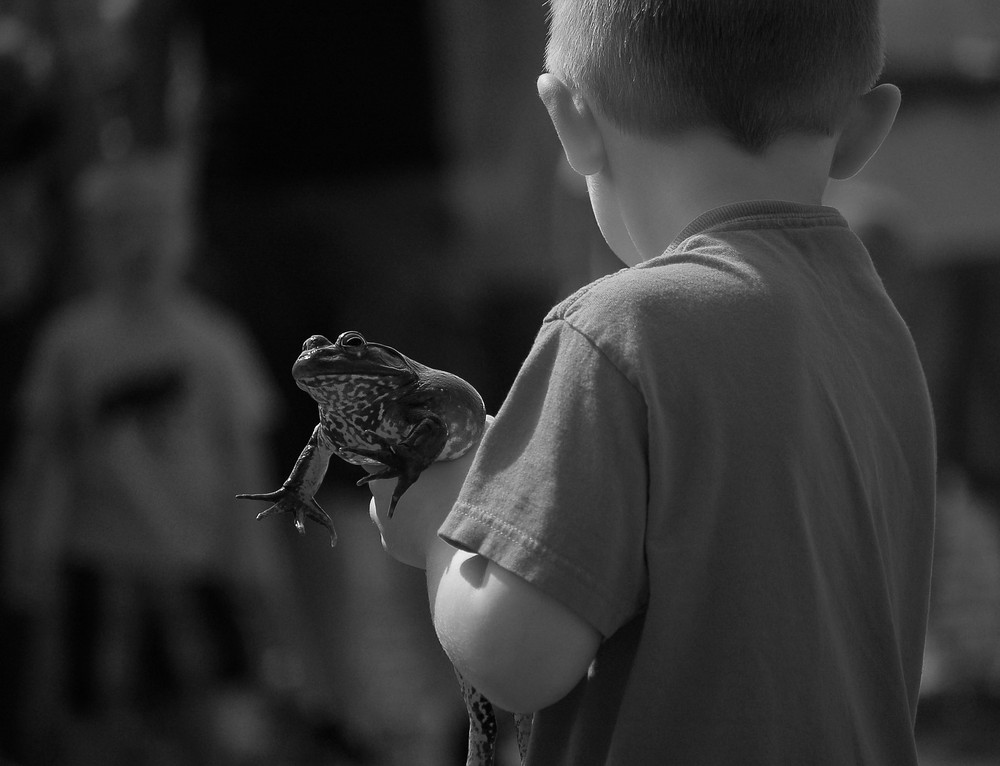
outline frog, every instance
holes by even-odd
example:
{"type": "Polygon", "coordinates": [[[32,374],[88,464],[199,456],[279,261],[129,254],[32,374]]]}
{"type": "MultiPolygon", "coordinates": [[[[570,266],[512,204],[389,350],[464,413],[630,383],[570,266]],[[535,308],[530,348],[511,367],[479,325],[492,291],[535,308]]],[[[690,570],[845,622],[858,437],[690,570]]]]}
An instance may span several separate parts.
{"type": "MultiPolygon", "coordinates": [[[[291,369],[296,384],[318,403],[319,421],[281,488],[270,493],[236,495],[240,499],[268,501],[273,504],[256,516],[260,519],[279,514],[292,514],[297,531],[304,535],[307,518],[327,528],[332,546],[337,544],[337,534],[331,518],[315,499],[332,456],[368,469],[366,475],[358,480],[358,487],[377,479],[397,479],[386,515],[392,520],[399,499],[433,462],[459,459],[478,443],[486,426],[485,404],[476,388],[459,376],[421,364],[389,346],[367,341],[359,331],[347,330],[332,343],[322,334],[308,337],[291,369]]],[[[455,670],[469,718],[467,766],[492,766],[499,734],[495,711],[490,701],[455,670]]],[[[531,714],[514,715],[517,746],[524,761],[532,720],[531,714]]]]}
{"type": "Polygon", "coordinates": [[[374,468],[356,482],[360,486],[377,479],[397,479],[387,514],[391,520],[400,498],[432,462],[458,459],[478,443],[485,427],[486,415],[483,399],[475,388],[459,376],[421,364],[389,346],[367,341],[359,331],[347,330],[331,343],[324,335],[313,335],[306,339],[291,371],[296,384],[318,403],[319,421],[281,488],[271,493],[237,495],[239,499],[271,501],[272,505],[257,515],[259,519],[278,514],[292,514],[299,534],[304,534],[306,518],[327,528],[333,546],[338,536],[331,518],[315,499],[332,455],[352,464],[374,468]]]}

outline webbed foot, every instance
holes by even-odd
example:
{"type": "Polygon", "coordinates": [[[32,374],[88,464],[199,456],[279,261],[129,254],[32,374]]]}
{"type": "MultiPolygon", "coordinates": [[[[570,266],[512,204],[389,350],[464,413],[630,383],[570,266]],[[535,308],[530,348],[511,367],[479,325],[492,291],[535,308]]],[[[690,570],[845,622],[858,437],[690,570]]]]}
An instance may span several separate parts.
{"type": "Polygon", "coordinates": [[[293,513],[295,526],[300,534],[305,534],[305,527],[304,520],[307,518],[326,527],[331,537],[331,546],[335,546],[337,541],[337,535],[331,518],[313,497],[299,494],[285,486],[275,492],[259,494],[238,494],[236,499],[243,499],[273,501],[273,505],[258,514],[256,518],[259,520],[268,516],[286,513],[293,513]]]}

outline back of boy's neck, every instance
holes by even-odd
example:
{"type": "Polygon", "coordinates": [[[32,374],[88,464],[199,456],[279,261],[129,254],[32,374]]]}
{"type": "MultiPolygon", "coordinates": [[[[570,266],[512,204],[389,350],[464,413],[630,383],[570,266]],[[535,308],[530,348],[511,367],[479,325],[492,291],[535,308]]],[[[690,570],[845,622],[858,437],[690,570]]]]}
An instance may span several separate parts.
{"type": "Polygon", "coordinates": [[[634,214],[658,223],[663,230],[659,238],[668,242],[688,223],[707,211],[730,204],[759,200],[776,200],[812,205],[820,204],[827,184],[835,140],[810,136],[790,136],[779,139],[760,154],[748,152],[726,138],[706,132],[693,132],[668,141],[636,140],[625,155],[627,184],[632,190],[624,195],[626,205],[635,205],[634,214]]]}

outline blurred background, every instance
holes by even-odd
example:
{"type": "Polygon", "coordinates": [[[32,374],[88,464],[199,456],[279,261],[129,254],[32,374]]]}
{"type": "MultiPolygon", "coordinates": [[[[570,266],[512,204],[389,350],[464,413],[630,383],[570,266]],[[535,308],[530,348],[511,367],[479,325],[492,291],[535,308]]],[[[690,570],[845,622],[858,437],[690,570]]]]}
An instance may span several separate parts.
{"type": "MultiPolygon", "coordinates": [[[[547,308],[576,287],[617,267],[593,224],[582,183],[567,170],[534,89],[544,43],[543,3],[424,0],[405,3],[240,3],[228,0],[0,0],[0,480],[0,567],[4,583],[0,620],[0,764],[429,764],[463,764],[465,716],[454,678],[432,634],[421,575],[387,559],[367,518],[368,493],[353,487],[358,470],[334,460],[320,498],[341,532],[336,550],[318,526],[301,539],[282,518],[254,523],[259,507],[230,498],[279,486],[316,423],[315,405],[291,380],[290,369],[305,337],[354,329],[473,382],[496,412],[547,308]]],[[[866,240],[888,289],[911,327],[932,388],[940,441],[939,533],[930,631],[918,728],[923,764],[996,764],[1000,750],[1000,7],[991,0],[883,0],[890,54],[885,78],[903,88],[898,127],[858,178],[831,186],[829,196],[866,240]]],[[[514,763],[506,721],[504,763],[514,763]]]]}

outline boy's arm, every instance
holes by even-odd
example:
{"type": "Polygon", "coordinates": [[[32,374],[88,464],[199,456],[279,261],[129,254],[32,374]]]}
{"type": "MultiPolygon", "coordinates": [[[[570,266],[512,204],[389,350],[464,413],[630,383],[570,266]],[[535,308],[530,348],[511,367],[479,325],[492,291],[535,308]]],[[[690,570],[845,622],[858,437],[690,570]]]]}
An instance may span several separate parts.
{"type": "Polygon", "coordinates": [[[601,638],[597,630],[572,611],[525,580],[482,556],[456,550],[440,539],[428,558],[428,589],[434,626],[445,651],[462,675],[499,707],[516,712],[532,712],[551,705],[569,693],[585,675],[596,653],[601,638]]]}
{"type": "Polygon", "coordinates": [[[395,480],[372,481],[371,517],[381,531],[386,551],[404,563],[426,569],[429,601],[434,625],[444,650],[465,678],[499,707],[517,712],[532,712],[552,704],[567,694],[584,677],[602,639],[598,631],[569,608],[518,576],[480,555],[455,549],[436,534],[456,498],[474,456],[470,454],[455,461],[437,463],[428,468],[401,499],[392,519],[385,517],[395,480]]]}

